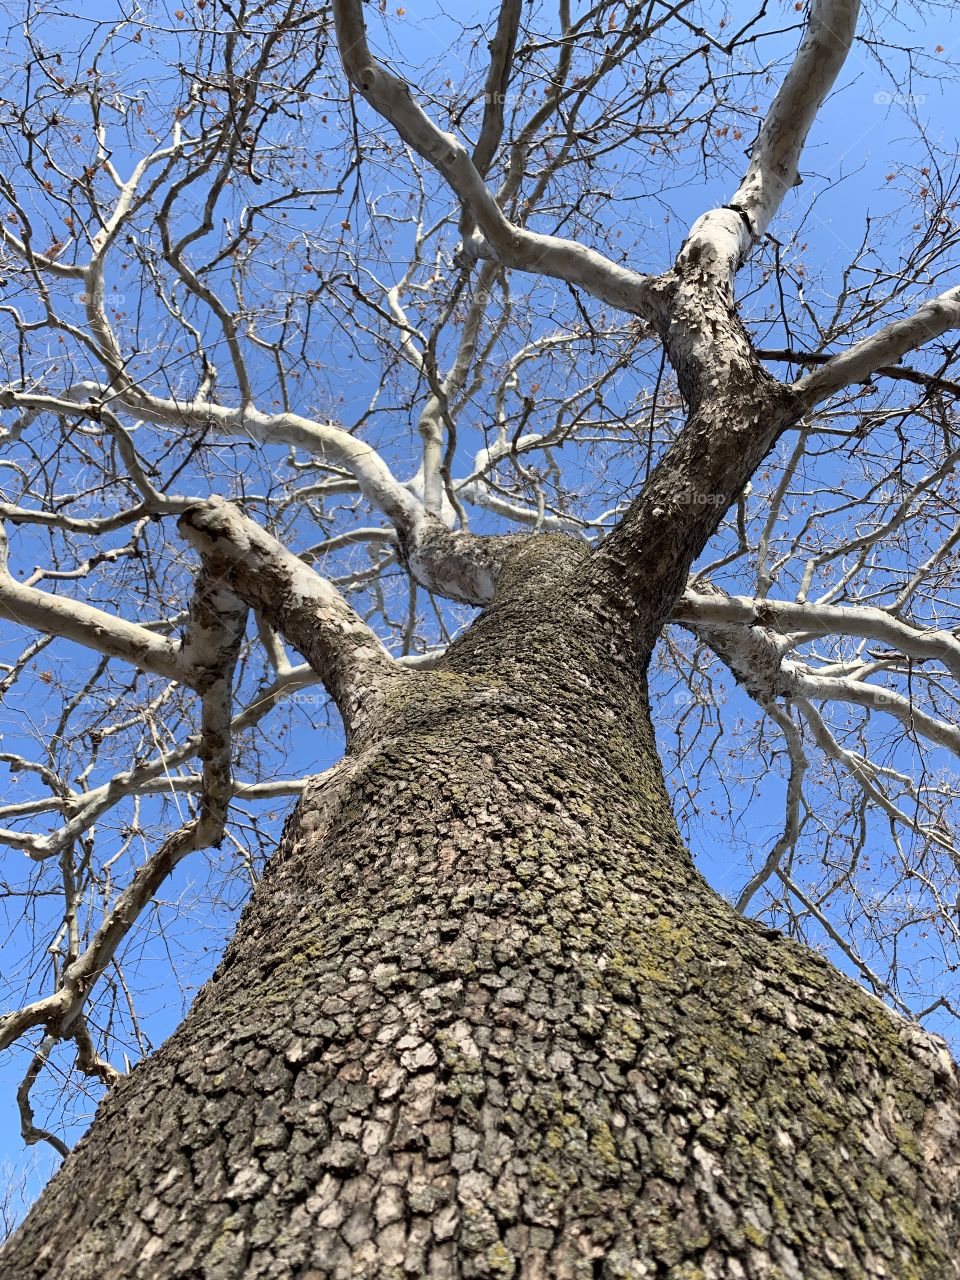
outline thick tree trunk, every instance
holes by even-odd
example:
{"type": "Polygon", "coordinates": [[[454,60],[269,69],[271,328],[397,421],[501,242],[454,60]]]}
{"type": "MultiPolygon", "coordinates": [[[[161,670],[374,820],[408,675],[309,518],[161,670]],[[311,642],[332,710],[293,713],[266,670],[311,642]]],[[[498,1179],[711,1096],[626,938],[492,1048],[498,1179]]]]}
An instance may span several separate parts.
{"type": "Polygon", "coordinates": [[[397,685],[332,782],[308,789],[223,961],[180,1030],[104,1100],[94,1124],[0,1258],[2,1280],[233,1277],[454,1277],[897,1278],[957,1277],[959,1111],[956,1072],[940,1043],[904,1023],[815,955],[739,917],[703,883],[677,835],[657,759],[641,670],[619,648],[619,623],[602,626],[566,587],[578,552],[555,539],[533,539],[513,559],[496,602],[454,647],[441,668],[397,685]]]}

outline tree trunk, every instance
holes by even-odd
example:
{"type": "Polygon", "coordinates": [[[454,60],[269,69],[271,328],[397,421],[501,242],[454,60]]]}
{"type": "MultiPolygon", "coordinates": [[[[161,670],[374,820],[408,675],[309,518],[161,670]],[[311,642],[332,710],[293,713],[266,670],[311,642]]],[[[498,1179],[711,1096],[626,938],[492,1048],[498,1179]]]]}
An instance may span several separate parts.
{"type": "Polygon", "coordinates": [[[696,873],[672,820],[649,719],[642,662],[622,650],[620,620],[601,621],[567,589],[580,552],[558,538],[528,541],[506,569],[497,600],[451,649],[441,668],[399,684],[331,781],[308,788],[219,968],[172,1039],[109,1094],[91,1128],[0,1257],[2,1280],[150,1278],[549,1277],[791,1278],[874,1277],[902,1280],[957,1276],[959,1115],[957,1073],[940,1042],[900,1020],[816,955],[735,914],[696,873]]]}

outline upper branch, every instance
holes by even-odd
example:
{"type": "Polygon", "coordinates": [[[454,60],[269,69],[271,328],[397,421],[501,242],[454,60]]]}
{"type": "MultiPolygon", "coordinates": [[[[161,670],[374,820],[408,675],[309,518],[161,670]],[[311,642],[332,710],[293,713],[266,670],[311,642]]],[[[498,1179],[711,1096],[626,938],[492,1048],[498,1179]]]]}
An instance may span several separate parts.
{"type": "Polygon", "coordinates": [[[814,0],[798,51],[766,115],[750,153],[746,174],[726,205],[707,211],[694,224],[676,262],[681,271],[701,273],[711,278],[732,306],[732,278],[776,215],[788,191],[799,182],[798,165],[809,130],[845,62],[853,41],[859,9],[859,0],[814,0]]]}
{"type": "Polygon", "coordinates": [[[905,354],[960,324],[960,286],[951,289],[921,305],[913,315],[893,322],[841,353],[829,359],[813,372],[793,385],[806,407],[811,407],[852,383],[864,381],[887,365],[893,364],[905,354]]]}
{"type": "Polygon", "coordinates": [[[368,47],[361,0],[334,0],[333,6],[340,57],[348,79],[375,110],[392,124],[404,141],[443,176],[479,230],[491,252],[503,265],[557,278],[582,287],[596,297],[625,311],[646,314],[645,288],[648,277],[613,262],[604,255],[577,242],[529,231],[509,221],[467,149],[459,140],[436,125],[413,98],[410,87],[374,58],[368,47]]]}
{"type": "Polygon", "coordinates": [[[490,167],[503,133],[504,119],[504,105],[519,28],[523,0],[502,0],[496,32],[490,44],[490,62],[485,84],[483,124],[472,157],[475,168],[481,176],[485,176],[490,167]]]}
{"type": "MultiPolygon", "coordinates": [[[[397,478],[376,450],[337,423],[317,421],[292,412],[264,413],[251,404],[242,409],[225,406],[203,398],[187,399],[160,398],[137,388],[109,389],[91,381],[74,384],[61,395],[16,391],[11,388],[0,389],[0,407],[21,407],[26,413],[45,412],[75,416],[81,413],[117,432],[119,428],[114,410],[123,409],[143,420],[161,425],[212,431],[227,438],[254,441],[265,445],[286,444],[322,456],[352,474],[362,495],[393,523],[402,558],[416,580],[428,589],[453,600],[480,605],[490,601],[505,552],[503,539],[450,530],[397,478]]],[[[145,510],[172,510],[171,500],[147,491],[145,510]]]]}
{"type": "Polygon", "coordinates": [[[673,616],[676,621],[703,624],[737,624],[768,627],[783,633],[789,632],[805,637],[837,634],[877,640],[919,661],[938,660],[956,677],[960,677],[960,641],[948,631],[930,631],[912,626],[893,617],[883,609],[865,606],[841,606],[800,603],[766,598],[759,601],[748,598],[687,591],[677,604],[673,616]]]}
{"type": "Polygon", "coordinates": [[[403,672],[375,635],[333,587],[235,507],[221,499],[213,498],[188,509],[180,518],[180,530],[200,554],[212,579],[225,581],[305,656],[336,702],[349,740],[374,711],[388,683],[404,678],[403,672]]]}
{"type": "MultiPolygon", "coordinates": [[[[233,790],[231,721],[234,672],[245,628],[246,609],[223,584],[200,574],[193,605],[187,647],[208,665],[208,678],[202,695],[200,753],[203,763],[202,790],[199,812],[166,838],[152,856],[137,871],[106,914],[86,948],[61,972],[55,992],[0,1018],[0,1049],[5,1048],[32,1026],[43,1025],[54,1035],[63,1036],[76,1025],[91,991],[134,924],[177,865],[191,853],[221,842],[233,790]]],[[[89,818],[78,831],[89,825],[89,818]]]]}
{"type": "Polygon", "coordinates": [[[809,131],[847,57],[853,41],[859,10],[859,0],[816,0],[811,6],[802,42],[791,66],[768,111],[751,153],[747,173],[729,204],[748,224],[752,243],[761,237],[779,209],[787,193],[799,181],[798,162],[809,131]]]}
{"type": "Polygon", "coordinates": [[[683,589],[689,569],[781,432],[795,422],[804,408],[798,392],[780,385],[764,370],[735,308],[734,275],[756,237],[766,228],[796,177],[797,165],[809,127],[842,66],[852,42],[858,10],[857,0],[814,0],[800,48],[759,132],[745,177],[727,206],[707,212],[694,224],[673,268],[648,286],[651,313],[689,409],[686,426],[658,464],[641,493],[583,573],[585,590],[599,602],[626,614],[642,646],[650,647],[683,589]]]}

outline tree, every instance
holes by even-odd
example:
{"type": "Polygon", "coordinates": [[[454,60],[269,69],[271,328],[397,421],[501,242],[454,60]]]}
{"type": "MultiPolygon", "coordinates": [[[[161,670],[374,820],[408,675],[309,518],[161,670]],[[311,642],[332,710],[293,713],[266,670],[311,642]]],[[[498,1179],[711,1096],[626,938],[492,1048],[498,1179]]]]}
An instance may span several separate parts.
{"type": "MultiPolygon", "coordinates": [[[[0,1256],[0,1277],[185,1276],[922,1277],[957,1275],[960,1090],[945,1043],[906,1016],[951,1012],[949,993],[917,1008],[901,951],[928,928],[951,966],[958,870],[951,826],[957,672],[954,356],[960,289],[936,287],[954,266],[956,183],[948,162],[927,139],[887,238],[872,220],[831,304],[809,285],[799,237],[775,239],[773,224],[794,218],[803,146],[855,43],[856,2],[816,0],[791,25],[700,14],[688,2],[537,12],[511,0],[462,33],[463,83],[445,47],[440,73],[397,74],[418,49],[397,9],[201,0],[189,12],[146,8],[64,40],[58,14],[31,11],[5,93],[5,387],[10,500],[1,506],[20,564],[49,559],[24,580],[3,569],[0,613],[32,634],[3,679],[62,707],[42,751],[3,756],[38,789],[7,807],[3,838],[36,868],[3,893],[27,896],[50,966],[0,1024],[0,1044],[40,1034],[20,1097],[26,1138],[59,1138],[35,1126],[29,1091],[67,1041],[81,1072],[110,1086],[93,1124],[0,1256]],[[676,793],[685,814],[714,750],[684,738],[699,691],[722,665],[762,713],[762,729],[738,748],[787,773],[784,827],[731,904],[696,869],[675,822],[654,736],[649,687],[677,674],[692,691],[673,706],[693,769],[676,793]],[[110,1061],[113,1021],[127,991],[118,956],[187,858],[232,837],[256,883],[222,961],[171,1039],[125,1075],[110,1061]],[[274,746],[256,727],[280,700],[319,683],[344,725],[344,758],[319,777],[266,777],[274,746]],[[746,145],[749,161],[662,262],[638,233],[638,208],[667,207],[690,162],[726,176],[746,145]],[[252,804],[301,793],[262,876],[252,804]],[[871,992],[802,943],[822,931],[871,992]],[[31,677],[50,645],[70,657],[31,677]],[[914,897],[885,917],[878,896],[914,897]]],[[[869,30],[863,46],[893,69],[902,101],[920,53],[869,30]]]]}

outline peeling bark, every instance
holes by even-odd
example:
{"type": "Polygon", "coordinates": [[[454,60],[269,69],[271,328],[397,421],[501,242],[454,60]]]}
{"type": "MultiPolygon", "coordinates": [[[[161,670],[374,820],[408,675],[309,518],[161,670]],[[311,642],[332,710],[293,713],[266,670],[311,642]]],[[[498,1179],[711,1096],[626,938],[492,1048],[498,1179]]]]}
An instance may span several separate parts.
{"type": "Polygon", "coordinates": [[[237,594],[279,629],[290,642],[298,647],[330,692],[341,715],[349,742],[365,720],[378,713],[382,691],[405,676],[377,637],[331,585],[231,504],[215,498],[186,509],[179,522],[180,530],[201,555],[211,578],[230,582],[237,594]]]}
{"type": "Polygon", "coordinates": [[[107,1096],[92,1127],[0,1258],[1,1280],[297,1277],[301,1280],[407,1277],[666,1277],[677,1280],[957,1277],[960,1088],[942,1043],[904,1022],[810,951],[739,917],[697,874],[673,823],[652,735],[642,665],[622,655],[617,614],[593,614],[579,588],[585,549],[555,536],[528,540],[505,562],[497,598],[433,671],[411,673],[387,692],[377,724],[367,723],[341,768],[307,790],[221,964],[176,1035],[107,1096]]]}

